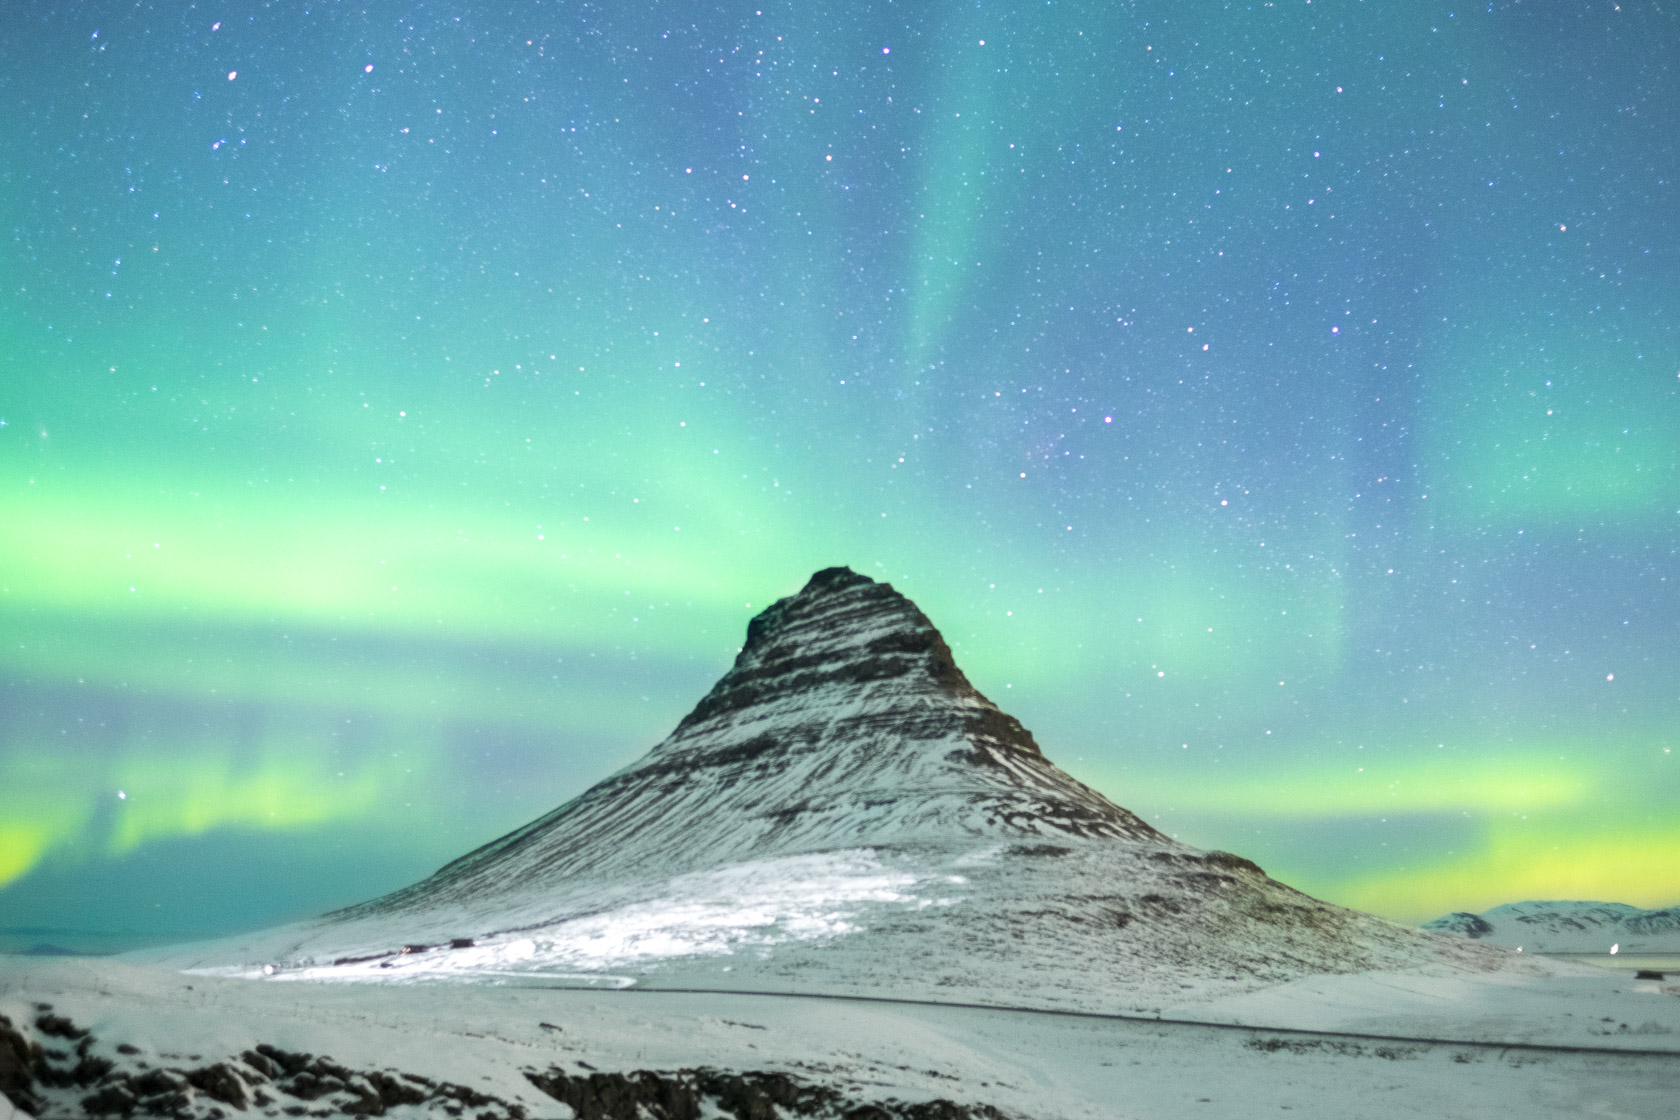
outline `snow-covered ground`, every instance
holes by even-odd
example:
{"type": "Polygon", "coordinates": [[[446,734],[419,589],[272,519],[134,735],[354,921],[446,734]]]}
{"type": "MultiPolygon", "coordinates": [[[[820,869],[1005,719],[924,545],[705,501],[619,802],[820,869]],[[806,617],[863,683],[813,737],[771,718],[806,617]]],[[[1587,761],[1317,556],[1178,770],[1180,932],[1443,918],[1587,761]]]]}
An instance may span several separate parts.
{"type": "Polygon", "coordinates": [[[220,1120],[227,1110],[271,1115],[668,1120],[829,1117],[851,1120],[1035,1120],[1294,1113],[1323,1117],[1580,1116],[1674,1120],[1680,1069],[1680,985],[1538,958],[1477,939],[1414,930],[1316,900],[1271,879],[1252,861],[1175,842],[1053,766],[1024,727],[971,687],[930,621],[889,586],[834,568],[754,619],[737,663],[661,745],[577,798],[396,893],[307,923],[116,959],[0,960],[0,1087],[48,1116],[149,1114],[220,1120]]]}
{"type": "MultiPolygon", "coordinates": [[[[1413,974],[1357,975],[1296,982],[1225,1002],[1164,1009],[1163,1016],[1259,1022],[1313,1029],[1458,1040],[1441,1044],[1013,1011],[767,996],[519,987],[494,982],[397,985],[286,983],[183,975],[108,959],[7,959],[0,963],[0,1012],[21,1025],[37,1020],[39,1003],[93,1034],[92,1055],[164,1068],[204,1066],[265,1044],[286,1052],[325,1055],[349,1070],[416,1074],[438,1083],[470,1087],[504,1105],[518,1105],[531,1117],[567,1117],[572,1110],[537,1089],[526,1073],[693,1069],[775,1072],[838,1089],[849,1102],[949,1100],[1035,1120],[1290,1114],[1311,1117],[1602,1117],[1672,1120],[1680,1075],[1680,987],[1598,972],[1469,983],[1413,974]],[[1602,1048],[1596,1053],[1467,1045],[1475,1040],[1602,1048]]],[[[73,1115],[85,1089],[50,1093],[60,1115],[73,1115]]]]}

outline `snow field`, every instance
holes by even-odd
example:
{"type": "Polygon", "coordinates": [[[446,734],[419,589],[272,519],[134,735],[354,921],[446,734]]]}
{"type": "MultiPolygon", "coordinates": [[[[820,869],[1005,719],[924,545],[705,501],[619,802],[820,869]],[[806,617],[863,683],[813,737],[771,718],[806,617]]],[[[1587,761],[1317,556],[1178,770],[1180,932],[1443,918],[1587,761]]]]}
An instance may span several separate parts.
{"type": "MultiPolygon", "coordinates": [[[[1009,1012],[738,995],[521,989],[459,984],[386,986],[289,984],[185,976],[102,959],[10,960],[0,967],[0,1011],[18,1020],[37,1002],[49,1002],[111,1046],[123,1041],[149,1054],[231,1055],[259,1042],[323,1054],[352,1067],[419,1072],[526,1105],[530,1116],[563,1118],[567,1110],[531,1087],[524,1070],[671,1070],[702,1065],[725,1069],[785,1071],[869,1099],[953,1099],[1040,1120],[1120,1120],[1192,1116],[1416,1117],[1599,1116],[1672,1120],[1680,1065],[1680,1033],[1597,1039],[1597,1045],[1665,1044],[1675,1057],[1507,1050],[1009,1012]]],[[[1405,1007],[1390,1025],[1522,1029],[1515,1015],[1555,1020],[1646,1001],[1652,1021],[1672,1032],[1680,1023],[1680,1000],[1664,991],[1623,991],[1607,976],[1455,988],[1420,976],[1340,978],[1341,992],[1301,987],[1275,993],[1271,1006],[1310,1020],[1325,996],[1335,1001],[1328,1018],[1382,1026],[1371,1005],[1384,988],[1434,1006],[1430,1016],[1405,1007]]]]}

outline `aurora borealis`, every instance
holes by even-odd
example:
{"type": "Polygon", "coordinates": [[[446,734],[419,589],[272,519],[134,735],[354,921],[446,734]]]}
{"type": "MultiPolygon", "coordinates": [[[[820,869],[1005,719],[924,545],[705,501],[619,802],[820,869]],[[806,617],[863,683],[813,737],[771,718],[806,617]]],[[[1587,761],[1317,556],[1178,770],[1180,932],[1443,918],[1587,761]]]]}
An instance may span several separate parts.
{"type": "Polygon", "coordinates": [[[1074,775],[1186,841],[1240,852],[1300,889],[1409,922],[1529,898],[1593,898],[1655,907],[1680,898],[1680,11],[1666,3],[1095,3],[597,4],[45,3],[22,0],[1,21],[0,129],[0,621],[0,925],[15,944],[207,933],[306,915],[400,885],[576,794],[662,738],[731,661],[751,614],[832,563],[894,582],[943,629],[968,675],[1074,775]]]}

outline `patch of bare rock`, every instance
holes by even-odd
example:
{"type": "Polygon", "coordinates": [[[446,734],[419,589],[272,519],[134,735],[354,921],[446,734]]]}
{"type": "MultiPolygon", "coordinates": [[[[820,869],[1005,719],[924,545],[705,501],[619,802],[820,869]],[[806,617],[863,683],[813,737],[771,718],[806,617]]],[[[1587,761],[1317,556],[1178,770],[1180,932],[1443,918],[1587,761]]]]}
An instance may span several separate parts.
{"type": "MultiPolygon", "coordinates": [[[[124,1043],[97,1049],[94,1035],[39,1003],[33,1024],[17,1024],[0,1014],[0,1090],[16,1109],[42,1120],[125,1120],[132,1117],[166,1117],[175,1120],[230,1120],[235,1114],[272,1117],[426,1117],[480,1120],[531,1120],[527,1107],[468,1087],[397,1070],[353,1070],[324,1055],[290,1052],[266,1043],[211,1063],[196,1055],[163,1055],[164,1061],[147,1061],[140,1048],[124,1043]]],[[[779,1120],[789,1116],[818,1120],[1012,1120],[1008,1115],[987,1105],[963,1105],[944,1099],[913,1103],[848,1099],[841,1091],[780,1072],[733,1072],[702,1068],[672,1071],[580,1072],[526,1070],[528,1081],[579,1120],[695,1120],[725,1116],[740,1120],[779,1120]]]]}
{"type": "Polygon", "coordinates": [[[408,1073],[350,1069],[325,1056],[288,1052],[266,1044],[208,1064],[198,1054],[167,1064],[146,1060],[139,1048],[121,1042],[108,1054],[95,1053],[95,1036],[39,1003],[32,1032],[0,1015],[0,1088],[16,1108],[45,1120],[61,1118],[151,1116],[195,1120],[223,1120],[233,1112],[280,1116],[382,1116],[393,1109],[408,1108],[450,1117],[470,1116],[475,1120],[525,1120],[525,1108],[473,1089],[408,1073]]]}
{"type": "Polygon", "coordinates": [[[579,1120],[693,1120],[716,1115],[712,1108],[738,1120],[777,1120],[784,1116],[835,1118],[839,1120],[1009,1120],[1008,1115],[987,1105],[969,1106],[942,1099],[913,1103],[891,1101],[872,1103],[848,1102],[839,1091],[778,1072],[734,1073],[703,1068],[664,1073],[649,1072],[568,1074],[556,1068],[545,1073],[527,1072],[526,1076],[537,1088],[569,1106],[579,1120]]]}

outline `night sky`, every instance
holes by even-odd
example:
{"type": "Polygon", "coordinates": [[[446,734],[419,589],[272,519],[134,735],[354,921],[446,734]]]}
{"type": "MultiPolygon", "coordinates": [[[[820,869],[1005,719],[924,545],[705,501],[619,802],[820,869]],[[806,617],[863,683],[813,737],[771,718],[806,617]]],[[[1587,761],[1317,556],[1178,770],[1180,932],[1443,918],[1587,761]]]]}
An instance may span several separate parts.
{"type": "Polygon", "coordinates": [[[732,661],[751,615],[833,563],[890,581],[928,612],[977,686],[1032,729],[1051,760],[1173,835],[1249,856],[1292,886],[1408,922],[1528,898],[1680,900],[1680,5],[1652,2],[969,3],[848,0],[844,3],[15,2],[0,28],[0,782],[0,923],[11,943],[115,944],[289,920],[393,888],[569,798],[658,742],[732,661]]]}

